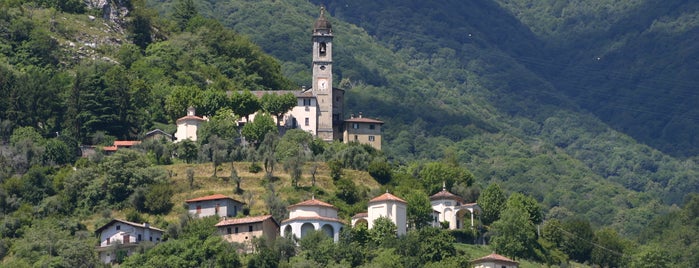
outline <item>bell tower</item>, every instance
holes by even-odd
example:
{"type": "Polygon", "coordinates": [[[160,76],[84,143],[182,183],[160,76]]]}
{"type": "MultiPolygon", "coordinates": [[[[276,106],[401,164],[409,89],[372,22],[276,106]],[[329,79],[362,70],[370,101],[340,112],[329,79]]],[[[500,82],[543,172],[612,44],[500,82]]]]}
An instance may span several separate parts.
{"type": "Polygon", "coordinates": [[[312,85],[312,91],[316,98],[318,108],[316,136],[324,140],[330,142],[334,139],[334,122],[332,68],[332,46],[333,36],[331,24],[325,16],[325,8],[321,6],[319,18],[315,21],[312,34],[313,50],[313,59],[312,66],[313,70],[312,85]]]}

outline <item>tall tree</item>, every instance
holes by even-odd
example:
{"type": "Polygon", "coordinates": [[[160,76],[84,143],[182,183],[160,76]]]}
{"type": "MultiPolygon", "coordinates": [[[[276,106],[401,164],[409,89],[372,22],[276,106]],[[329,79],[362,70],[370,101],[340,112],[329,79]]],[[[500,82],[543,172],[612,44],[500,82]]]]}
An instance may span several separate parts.
{"type": "Polygon", "coordinates": [[[173,19],[180,30],[185,30],[189,24],[190,20],[199,15],[198,10],[193,0],[177,0],[174,6],[172,15],[173,19]]]}
{"type": "Polygon", "coordinates": [[[535,227],[531,221],[528,212],[519,207],[509,207],[502,211],[500,218],[492,224],[491,229],[493,236],[491,241],[496,251],[512,258],[522,258],[533,257],[531,250],[533,246],[537,244],[536,239],[535,227]]]}
{"type": "Polygon", "coordinates": [[[268,133],[277,133],[276,128],[272,119],[269,115],[263,113],[257,114],[252,122],[249,122],[244,125],[241,131],[243,136],[246,138],[247,142],[251,143],[256,146],[260,144],[265,138],[268,133]]]}
{"type": "Polygon", "coordinates": [[[409,227],[416,229],[421,229],[425,227],[429,226],[433,219],[432,215],[433,211],[432,207],[430,203],[429,196],[420,190],[413,190],[405,195],[405,199],[408,203],[407,208],[407,219],[409,227]]]}
{"type": "Polygon", "coordinates": [[[283,115],[294,107],[295,107],[297,103],[297,99],[293,93],[288,93],[279,95],[272,93],[270,94],[264,94],[261,99],[261,106],[264,111],[276,117],[276,124],[278,128],[279,126],[283,115]]]}
{"type": "Polygon", "coordinates": [[[500,213],[505,207],[506,198],[504,194],[498,184],[493,183],[488,186],[480,195],[477,202],[482,210],[482,215],[481,220],[484,225],[489,225],[500,218],[500,213]]]}
{"type": "Polygon", "coordinates": [[[236,115],[240,116],[245,118],[247,123],[250,123],[249,116],[250,115],[256,112],[260,109],[260,102],[258,98],[248,90],[241,92],[237,92],[232,95],[230,102],[231,108],[236,115]]]}

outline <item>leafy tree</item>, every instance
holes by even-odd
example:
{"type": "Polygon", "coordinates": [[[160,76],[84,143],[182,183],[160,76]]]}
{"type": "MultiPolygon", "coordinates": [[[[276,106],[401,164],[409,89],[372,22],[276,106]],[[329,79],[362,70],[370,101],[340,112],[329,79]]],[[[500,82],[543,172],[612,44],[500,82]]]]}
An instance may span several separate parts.
{"type": "Polygon", "coordinates": [[[257,145],[261,143],[266,137],[267,133],[276,133],[276,128],[272,119],[269,115],[262,113],[256,115],[254,120],[244,125],[241,132],[248,142],[257,145]]]}
{"type": "Polygon", "coordinates": [[[371,176],[378,182],[383,185],[391,181],[391,168],[389,163],[384,159],[376,159],[370,163],[368,167],[368,171],[371,176]]]}
{"type": "Polygon", "coordinates": [[[661,268],[672,267],[672,261],[668,252],[664,249],[659,246],[655,245],[648,245],[643,247],[634,257],[634,259],[631,265],[632,267],[647,268],[661,268]]]}
{"type": "Polygon", "coordinates": [[[470,186],[473,182],[473,175],[467,170],[458,166],[451,165],[441,162],[432,162],[426,164],[424,168],[419,173],[419,177],[428,193],[437,193],[442,187],[442,185],[445,181],[448,190],[457,182],[463,182],[470,186]]]}
{"type": "Polygon", "coordinates": [[[495,250],[500,253],[513,258],[525,258],[532,257],[531,252],[532,247],[536,244],[536,237],[535,228],[530,219],[528,212],[521,208],[516,207],[508,207],[500,214],[500,219],[494,222],[491,227],[491,231],[493,234],[491,241],[495,250]]]}
{"type": "Polygon", "coordinates": [[[217,169],[223,162],[227,160],[228,156],[228,147],[225,141],[215,135],[209,137],[207,144],[202,145],[201,149],[202,149],[204,153],[206,158],[212,163],[213,167],[213,173],[212,177],[217,177],[217,169]]]}
{"type": "Polygon", "coordinates": [[[628,265],[624,254],[626,250],[625,241],[613,229],[607,228],[599,230],[595,233],[595,245],[591,252],[591,257],[590,261],[603,267],[623,267],[628,265]]]}
{"type": "Polygon", "coordinates": [[[189,107],[197,107],[200,101],[201,90],[193,86],[175,86],[170,89],[170,94],[166,96],[165,101],[165,109],[169,115],[169,119],[174,122],[176,119],[186,115],[186,112],[189,107]]]}
{"type": "Polygon", "coordinates": [[[197,8],[193,0],[178,0],[175,4],[173,8],[173,12],[172,17],[176,24],[179,30],[185,30],[192,19],[199,15],[197,8]]]}
{"type": "MultiPolygon", "coordinates": [[[[199,104],[199,110],[200,114],[209,117],[211,117],[218,113],[220,109],[226,108],[230,106],[229,101],[230,101],[225,92],[218,90],[210,89],[202,92],[201,96],[201,100],[199,104]]],[[[233,115],[232,110],[228,109],[232,116],[233,115]]]]}
{"type": "Polygon", "coordinates": [[[264,94],[260,100],[261,104],[261,108],[266,112],[276,117],[276,124],[278,128],[279,126],[283,115],[297,105],[297,99],[293,93],[288,93],[279,95],[272,93],[270,94],[264,94]]]}
{"type": "Polygon", "coordinates": [[[359,193],[356,184],[352,180],[348,179],[340,179],[334,182],[336,189],[335,195],[341,200],[342,200],[348,204],[354,204],[359,201],[359,193]]]}
{"type": "Polygon", "coordinates": [[[562,250],[572,259],[581,263],[590,260],[590,258],[593,246],[592,242],[594,241],[594,233],[590,224],[586,219],[570,219],[563,222],[563,229],[565,234],[562,245],[562,250]]]}
{"type": "Polygon", "coordinates": [[[304,155],[301,155],[299,150],[299,155],[296,157],[290,157],[285,160],[283,166],[285,172],[289,173],[292,181],[292,185],[297,188],[300,180],[302,176],[302,169],[305,162],[305,158],[304,155]]]}
{"type": "Polygon", "coordinates": [[[235,193],[238,194],[242,193],[242,191],[243,191],[241,187],[242,177],[239,176],[235,167],[234,162],[231,162],[231,168],[230,181],[234,182],[236,185],[235,193]]]}
{"type": "Polygon", "coordinates": [[[148,210],[146,211],[155,214],[165,214],[169,212],[173,206],[171,199],[174,192],[169,183],[158,183],[150,186],[148,190],[145,194],[144,207],[148,210]]]}
{"type": "Polygon", "coordinates": [[[505,205],[507,207],[516,207],[522,209],[528,213],[530,217],[530,221],[534,224],[538,224],[542,223],[543,215],[541,211],[541,208],[537,201],[533,198],[520,193],[512,193],[508,199],[505,205]]]}
{"type": "Polygon", "coordinates": [[[342,175],[342,164],[341,162],[336,160],[332,160],[327,162],[328,166],[330,169],[330,173],[333,180],[336,181],[340,179],[342,175]]]}
{"type": "Polygon", "coordinates": [[[260,145],[258,149],[261,159],[264,164],[264,169],[266,173],[266,178],[272,178],[274,170],[277,160],[275,153],[276,148],[279,141],[279,135],[275,132],[267,132],[264,137],[263,141],[260,145]]]}
{"type": "Polygon", "coordinates": [[[188,139],[186,139],[176,144],[177,145],[176,150],[178,153],[178,157],[183,160],[187,163],[192,163],[195,159],[196,161],[197,155],[198,147],[196,143],[188,139]]]}
{"type": "Polygon", "coordinates": [[[503,193],[498,184],[493,183],[488,186],[482,193],[479,198],[477,203],[478,203],[482,210],[481,222],[485,225],[489,225],[499,219],[501,211],[506,207],[506,199],[503,193]]]}
{"type": "Polygon", "coordinates": [[[312,153],[310,148],[313,141],[313,138],[311,134],[307,132],[300,129],[292,129],[287,131],[286,131],[280,140],[276,150],[276,154],[281,161],[284,161],[290,158],[295,158],[301,156],[303,157],[310,156],[312,153]]]}
{"type": "Polygon", "coordinates": [[[396,239],[397,233],[397,226],[389,218],[385,217],[381,217],[375,220],[374,220],[372,228],[369,231],[370,238],[375,245],[386,245],[396,239]]]}
{"type": "Polygon", "coordinates": [[[231,97],[230,103],[232,111],[237,115],[245,118],[247,123],[250,123],[249,116],[250,115],[258,111],[261,107],[259,99],[248,90],[241,92],[235,92],[231,97]]]}
{"type": "Polygon", "coordinates": [[[417,190],[413,190],[405,195],[405,199],[408,203],[407,208],[407,219],[409,227],[417,229],[421,229],[430,225],[433,220],[433,215],[432,217],[433,210],[428,196],[422,191],[417,190]]]}

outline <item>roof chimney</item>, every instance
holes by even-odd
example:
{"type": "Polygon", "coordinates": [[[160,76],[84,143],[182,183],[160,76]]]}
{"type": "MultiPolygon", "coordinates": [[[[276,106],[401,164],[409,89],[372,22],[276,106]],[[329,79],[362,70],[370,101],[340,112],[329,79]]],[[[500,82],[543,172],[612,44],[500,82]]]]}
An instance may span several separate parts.
{"type": "Polygon", "coordinates": [[[362,118],[362,112],[359,112],[359,118],[362,118]]]}
{"type": "Polygon", "coordinates": [[[187,109],[187,116],[195,116],[195,108],[191,106],[187,109]]]}

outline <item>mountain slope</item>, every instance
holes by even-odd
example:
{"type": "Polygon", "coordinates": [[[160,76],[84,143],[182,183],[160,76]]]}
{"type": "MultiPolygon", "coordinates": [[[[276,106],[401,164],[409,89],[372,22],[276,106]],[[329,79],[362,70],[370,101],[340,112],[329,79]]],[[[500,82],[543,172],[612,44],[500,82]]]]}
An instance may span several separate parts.
{"type": "MultiPolygon", "coordinates": [[[[556,85],[527,65],[525,61],[537,61],[549,53],[539,39],[493,1],[452,1],[436,6],[428,6],[418,1],[403,1],[400,6],[381,5],[368,1],[323,1],[331,12],[334,31],[338,86],[347,89],[347,106],[350,113],[359,111],[386,121],[386,154],[400,164],[420,159],[436,159],[444,157],[446,151],[455,152],[460,162],[473,170],[481,185],[491,182],[502,182],[507,190],[526,192],[545,204],[551,213],[570,211],[586,217],[599,224],[613,224],[627,233],[634,233],[650,219],[653,211],[662,213],[666,204],[680,203],[686,193],[696,191],[698,170],[692,161],[682,162],[636,142],[618,131],[611,129],[558,91],[556,85]]],[[[252,40],[283,61],[282,70],[298,83],[308,85],[310,80],[309,29],[317,14],[317,6],[304,1],[210,1],[199,5],[202,13],[220,20],[235,30],[249,35],[252,40]]]]}

